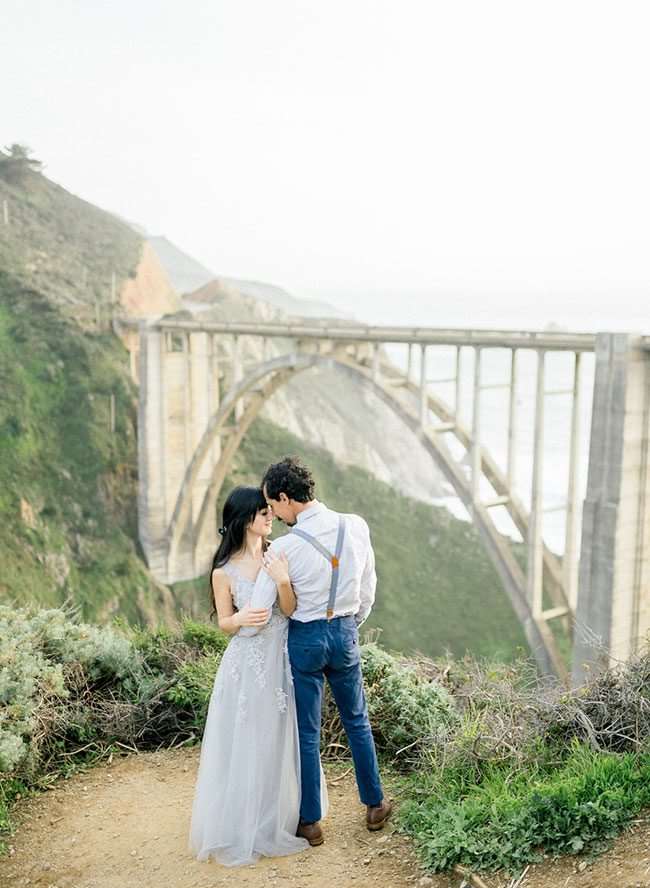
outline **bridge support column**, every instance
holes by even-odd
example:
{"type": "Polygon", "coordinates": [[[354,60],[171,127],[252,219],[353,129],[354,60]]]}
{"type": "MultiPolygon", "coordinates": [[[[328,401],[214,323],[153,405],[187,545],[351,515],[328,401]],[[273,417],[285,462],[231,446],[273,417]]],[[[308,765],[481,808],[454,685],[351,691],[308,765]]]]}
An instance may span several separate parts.
{"type": "Polygon", "coordinates": [[[166,454],[164,378],[165,334],[157,329],[148,330],[144,321],[140,326],[139,367],[140,389],[138,420],[138,525],[139,537],[146,560],[154,576],[161,578],[166,574],[166,548],[165,535],[167,526],[166,489],[166,454]]]}
{"type": "Polygon", "coordinates": [[[625,659],[636,652],[650,629],[650,410],[650,355],[635,346],[635,340],[627,334],[599,334],[596,341],[596,365],[587,492],[583,510],[582,539],[572,680],[577,684],[582,682],[590,669],[607,667],[612,661],[625,659]]]}
{"type": "MultiPolygon", "coordinates": [[[[215,381],[211,338],[204,332],[192,332],[190,336],[190,376],[191,454],[195,451],[205,432],[212,414],[219,406],[219,391],[215,381]]],[[[216,548],[216,520],[205,523],[203,532],[200,537],[192,536],[192,574],[198,577],[206,572],[216,548]]],[[[205,493],[209,487],[215,462],[215,448],[211,448],[203,462],[192,490],[192,527],[194,527],[198,518],[205,493]]]]}
{"type": "MultiPolygon", "coordinates": [[[[241,381],[244,375],[243,368],[243,346],[241,338],[236,335],[233,340],[232,353],[232,385],[234,389],[241,381]]],[[[236,423],[240,421],[244,409],[244,405],[241,401],[236,404],[234,415],[234,419],[236,423]]]]}

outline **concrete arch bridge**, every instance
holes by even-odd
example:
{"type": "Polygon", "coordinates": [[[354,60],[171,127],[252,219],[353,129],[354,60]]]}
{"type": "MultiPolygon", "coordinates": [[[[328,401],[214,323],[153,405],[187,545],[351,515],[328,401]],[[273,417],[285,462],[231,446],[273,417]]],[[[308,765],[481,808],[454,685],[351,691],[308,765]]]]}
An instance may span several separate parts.
{"type": "Polygon", "coordinates": [[[558,648],[557,635],[573,637],[573,680],[579,680],[585,663],[630,657],[650,628],[650,454],[650,338],[616,334],[580,334],[365,326],[318,323],[208,323],[163,320],[139,323],[139,500],[139,535],[150,570],[164,584],[194,578],[206,572],[214,549],[217,499],[235,453],[266,400],[290,379],[314,367],[338,367],[353,385],[367,385],[417,436],[469,514],[496,569],[541,670],[566,680],[569,669],[558,648]],[[566,494],[560,506],[566,515],[562,557],[552,552],[543,539],[545,456],[544,446],[545,404],[556,395],[565,395],[571,404],[566,494]],[[518,428],[518,362],[521,351],[536,353],[531,464],[525,471],[532,481],[525,505],[514,484],[518,428]],[[507,453],[503,466],[487,448],[482,431],[482,402],[489,388],[502,388],[507,398],[507,453]],[[580,429],[583,365],[587,355],[595,354],[591,430],[580,429]],[[546,370],[549,353],[570,353],[572,366],[566,385],[549,389],[546,370]],[[486,381],[483,367],[491,350],[507,350],[509,378],[494,384],[486,381]],[[507,514],[524,541],[527,554],[524,568],[494,518],[498,512],[507,514]],[[440,348],[453,349],[454,371],[442,380],[429,378],[432,353],[440,348]],[[465,421],[461,407],[462,363],[472,358],[471,421],[465,421]],[[580,439],[590,433],[586,498],[582,492],[580,439]],[[442,399],[434,385],[443,382],[453,389],[453,397],[442,399]],[[405,353],[401,365],[387,354],[398,347],[405,353]],[[553,631],[558,620],[563,632],[553,631]]]}

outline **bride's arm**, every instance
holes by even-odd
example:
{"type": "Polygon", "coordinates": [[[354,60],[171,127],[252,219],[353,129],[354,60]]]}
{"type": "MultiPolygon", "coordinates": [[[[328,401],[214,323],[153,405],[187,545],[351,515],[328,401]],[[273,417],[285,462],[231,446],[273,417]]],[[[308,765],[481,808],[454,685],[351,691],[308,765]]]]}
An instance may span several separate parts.
{"type": "Polygon", "coordinates": [[[258,627],[264,625],[268,619],[269,609],[252,609],[249,605],[238,611],[234,609],[229,577],[224,571],[217,569],[213,571],[211,580],[219,628],[228,635],[235,635],[243,626],[258,627]]]}

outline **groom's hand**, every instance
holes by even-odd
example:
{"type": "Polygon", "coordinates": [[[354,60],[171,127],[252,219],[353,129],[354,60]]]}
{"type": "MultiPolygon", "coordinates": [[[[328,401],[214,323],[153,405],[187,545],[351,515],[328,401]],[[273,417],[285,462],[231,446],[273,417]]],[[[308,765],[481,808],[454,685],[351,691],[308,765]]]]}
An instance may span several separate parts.
{"type": "Polygon", "coordinates": [[[236,618],[237,624],[241,627],[252,627],[259,628],[265,625],[268,621],[270,614],[270,609],[254,609],[247,605],[236,613],[236,618]]]}

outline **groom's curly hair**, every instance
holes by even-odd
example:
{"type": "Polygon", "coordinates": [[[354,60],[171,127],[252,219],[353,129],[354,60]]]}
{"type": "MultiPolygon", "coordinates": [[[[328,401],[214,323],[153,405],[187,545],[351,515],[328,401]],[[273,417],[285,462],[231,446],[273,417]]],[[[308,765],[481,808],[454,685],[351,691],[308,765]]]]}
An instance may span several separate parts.
{"type": "Polygon", "coordinates": [[[266,491],[269,498],[275,500],[279,499],[280,493],[285,493],[288,498],[302,503],[309,502],[314,499],[315,482],[310,470],[296,457],[287,457],[279,462],[271,465],[267,470],[262,481],[262,488],[266,487],[266,491]]]}

